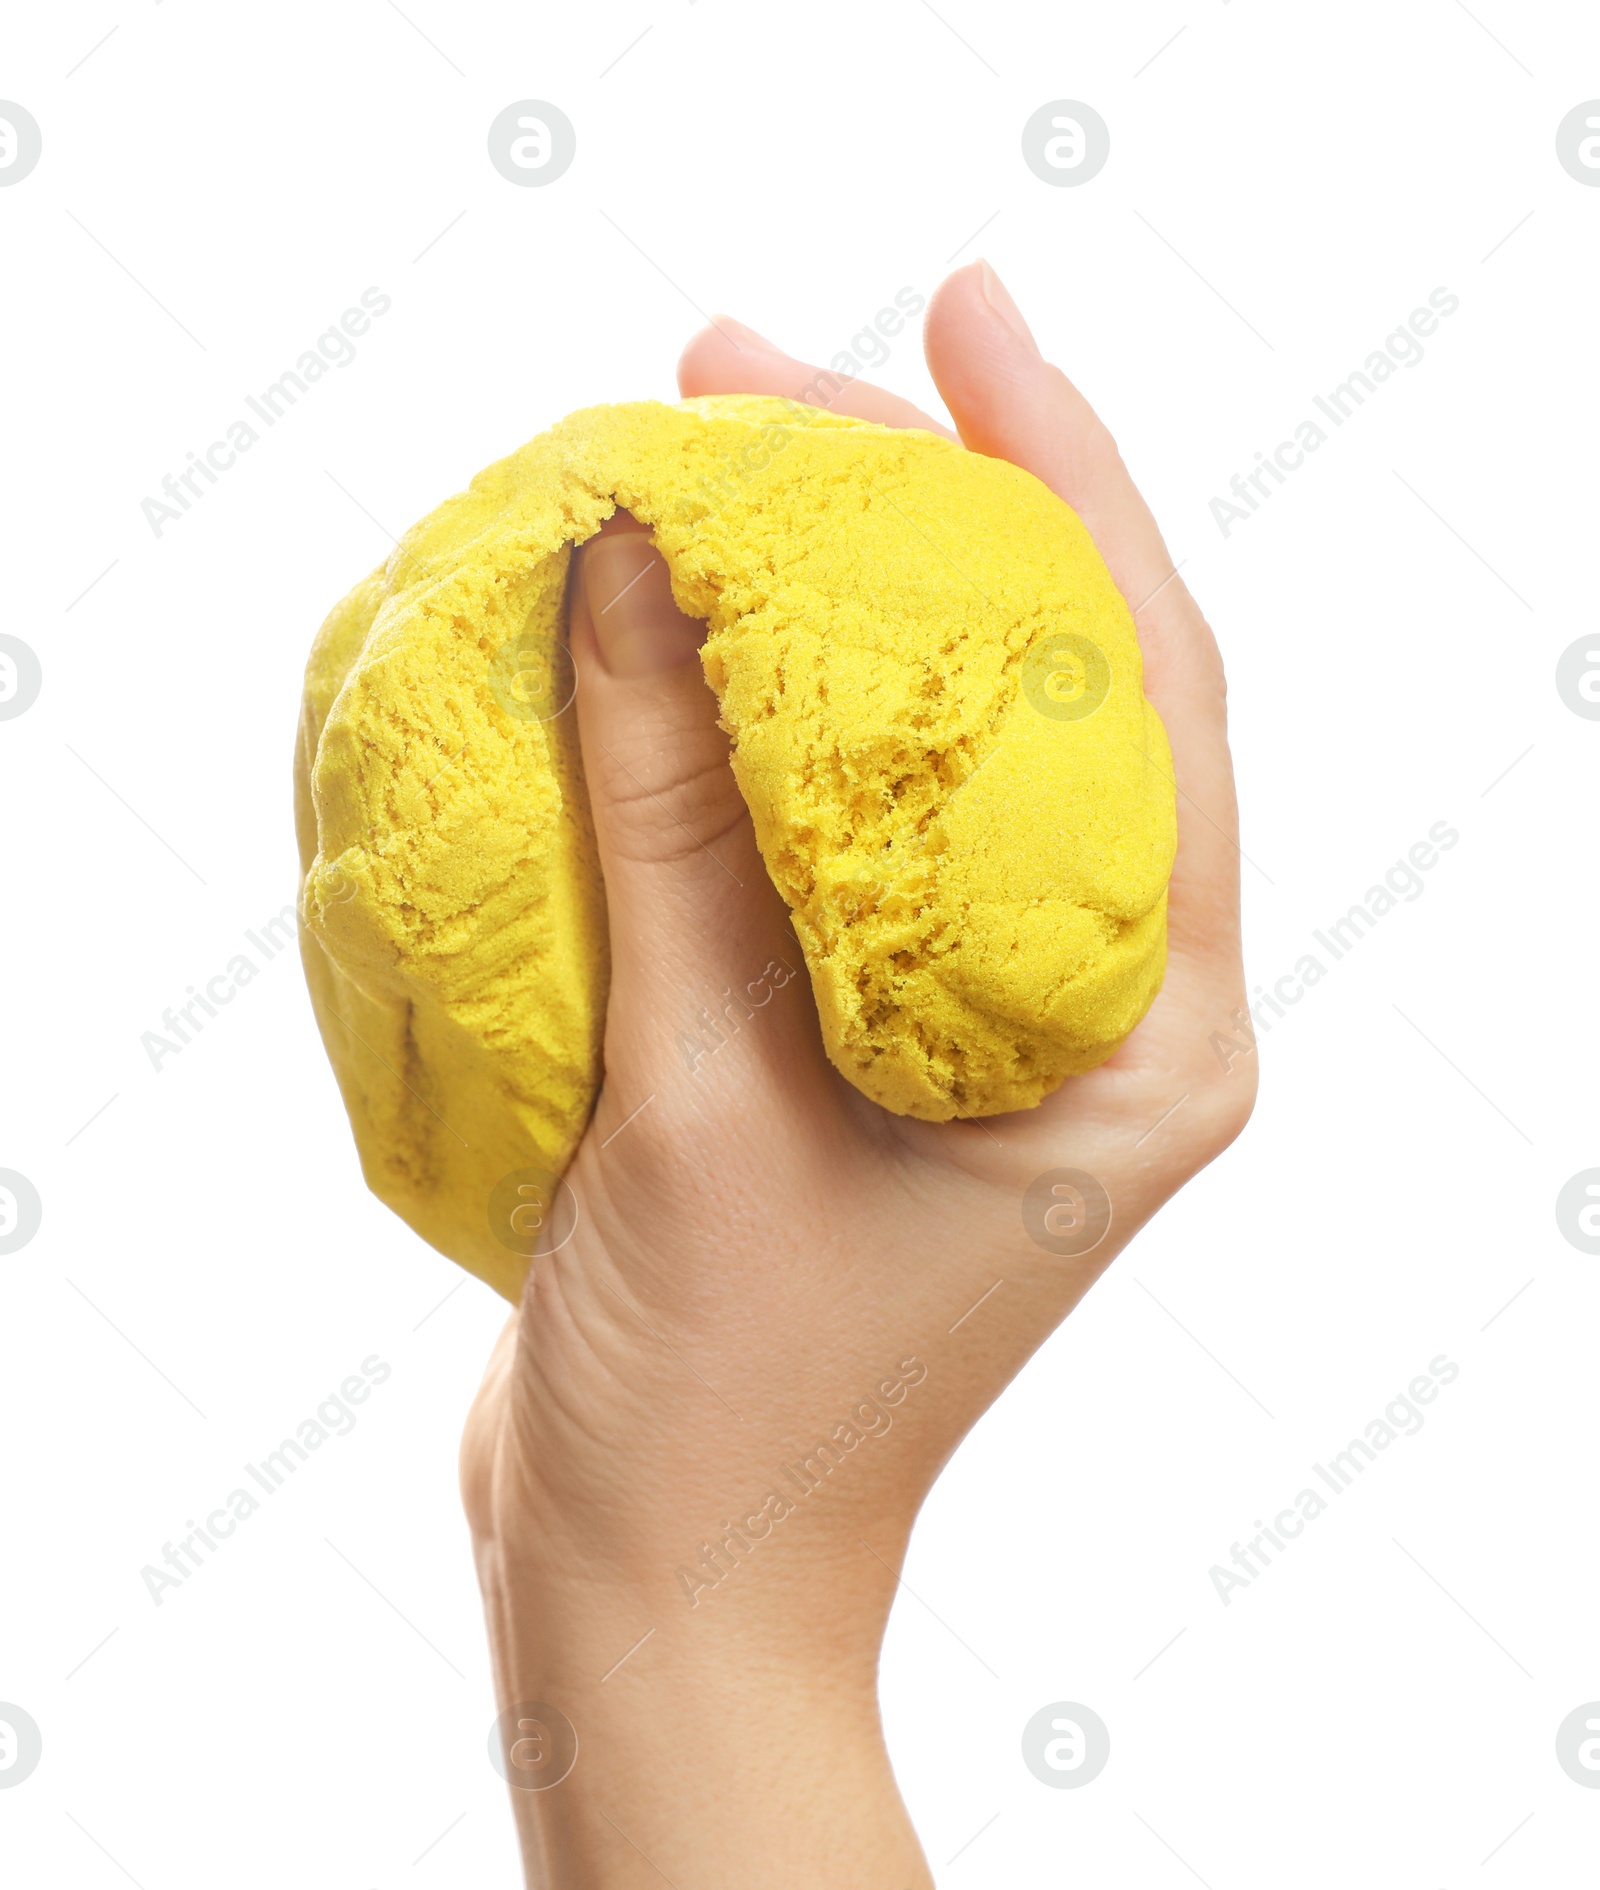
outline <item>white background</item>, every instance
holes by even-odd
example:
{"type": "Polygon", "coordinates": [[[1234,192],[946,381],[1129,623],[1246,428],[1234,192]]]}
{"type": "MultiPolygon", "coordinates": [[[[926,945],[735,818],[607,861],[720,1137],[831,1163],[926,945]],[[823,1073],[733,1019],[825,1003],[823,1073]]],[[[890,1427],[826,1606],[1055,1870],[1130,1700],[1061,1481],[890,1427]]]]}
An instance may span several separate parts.
{"type": "MultiPolygon", "coordinates": [[[[460,1422],[504,1309],[366,1195],[292,951],[157,1074],[139,1039],[294,895],[289,769],[304,653],[325,610],[405,526],[488,462],[582,403],[673,394],[672,362],[702,310],[728,309],[800,353],[826,360],[905,285],[928,293],[951,261],[988,253],[1042,339],[1109,419],[1225,649],[1242,794],[1250,978],[1274,980],[1438,820],[1461,843],[1261,1044],[1263,1100],[1246,1138],[1146,1231],[959,1453],[917,1532],[884,1666],[895,1763],[941,1886],[1572,1886],[1594,1882],[1600,1802],[1556,1765],[1557,1723],[1600,1692],[1593,1478],[1600,1267],[1557,1230],[1557,1189],[1600,1158],[1596,1120],[1593,787],[1600,730],[1557,696],[1556,657],[1593,629],[1599,197],[1556,164],[1556,123],[1600,88],[1600,17],[1575,5],[1177,0],[1123,7],[677,0],[594,9],[377,0],[246,8],[108,1],[12,11],[0,85],[43,125],[42,163],[0,198],[2,629],[39,653],[40,700],[0,729],[6,843],[0,1160],[40,1190],[43,1231],[0,1264],[0,1693],[43,1727],[43,1764],[0,1800],[0,1873],[22,1886],[512,1886],[511,1821],[484,1747],[494,1708],[454,1469],[460,1422]],[[372,1353],[393,1377],[217,1557],[157,1609],[139,1572],[372,1353]],[[1207,1573],[1441,1352],[1460,1377],[1281,1560],[1224,1608],[1207,1573]],[[1224,538],[1207,507],[1441,285],[1460,310],[1257,514],[1224,538]],[[372,285],[394,304],[335,370],[158,539],[139,508],[372,285]],[[556,101],[577,125],[577,162],[549,189],[514,189],[486,161],[489,120],[525,97],[556,101]],[[1021,1764],[1022,1724],[1059,1699],[1089,1703],[1111,1728],[1111,1764],[1085,1790],[1047,1790],[1021,1764]],[[1111,162],[1084,188],[1050,188],[1021,162],[1023,121],[1061,97],[1090,101],[1111,125],[1111,162]]],[[[909,332],[878,378],[935,403],[909,332]]]]}

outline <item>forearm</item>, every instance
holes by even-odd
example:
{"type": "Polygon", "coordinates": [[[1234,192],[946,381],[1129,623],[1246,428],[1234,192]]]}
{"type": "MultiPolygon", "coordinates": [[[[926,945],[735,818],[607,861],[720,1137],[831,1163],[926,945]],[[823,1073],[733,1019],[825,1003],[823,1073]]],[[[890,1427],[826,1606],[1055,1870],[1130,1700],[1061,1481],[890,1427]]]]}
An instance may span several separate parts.
{"type": "Polygon", "coordinates": [[[509,1780],[531,1890],[658,1890],[663,1881],[704,1890],[824,1890],[928,1890],[932,1882],[896,1787],[881,1733],[874,1681],[879,1608],[807,1580],[804,1606],[770,1613],[749,1594],[666,1615],[626,1594],[592,1585],[540,1592],[481,1559],[509,1780]],[[856,1609],[866,1631],[841,1658],[840,1606],[856,1609]],[[541,1709],[517,1727],[509,1708],[536,1703],[541,1709]]]}

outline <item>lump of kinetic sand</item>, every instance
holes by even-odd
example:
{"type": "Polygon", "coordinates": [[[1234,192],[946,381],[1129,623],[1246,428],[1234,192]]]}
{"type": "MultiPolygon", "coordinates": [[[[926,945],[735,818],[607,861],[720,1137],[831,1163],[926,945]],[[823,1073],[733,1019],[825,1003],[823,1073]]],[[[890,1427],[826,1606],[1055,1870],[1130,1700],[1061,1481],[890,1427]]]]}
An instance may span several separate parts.
{"type": "Polygon", "coordinates": [[[570,553],[621,506],[650,528],[680,607],[708,625],[702,656],[767,869],[792,912],[831,1059],[854,1085],[889,1110],[935,1120],[1025,1108],[1112,1053],[1148,1008],[1164,974],[1166,890],[1176,839],[1170,757],[1160,720],[1142,693],[1140,656],[1130,613],[1076,514],[1030,474],[923,431],[889,429],[766,397],[605,406],[577,413],[485,471],[411,530],[388,562],[334,608],[311,652],[297,762],[305,958],[313,999],[371,1187],[425,1238],[514,1299],[529,1262],[490,1220],[495,1188],[520,1171],[558,1180],[583,1133],[598,1087],[608,975],[605,896],[588,810],[563,630],[570,553]]]}

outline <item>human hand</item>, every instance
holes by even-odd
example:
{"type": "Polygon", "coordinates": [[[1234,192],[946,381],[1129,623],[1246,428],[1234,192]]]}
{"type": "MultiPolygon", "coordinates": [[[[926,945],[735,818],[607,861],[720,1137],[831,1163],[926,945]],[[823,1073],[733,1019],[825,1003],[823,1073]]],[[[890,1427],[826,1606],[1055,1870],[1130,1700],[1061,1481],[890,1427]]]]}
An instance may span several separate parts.
{"type": "MultiPolygon", "coordinates": [[[[786,909],[766,874],[697,656],[704,626],[679,614],[649,538],[622,514],[577,556],[571,625],[581,742],[608,899],[612,961],[602,1097],[567,1177],[580,1208],[572,1239],[533,1266],[522,1305],[503,1333],[466,1429],[462,1473],[503,1706],[542,1701],[571,1722],[581,1754],[562,1783],[514,1793],[530,1883],[626,1890],[667,1880],[701,1890],[926,1886],[931,1880],[893,1784],[877,1718],[875,1664],[914,1516],[959,1440],[1147,1218],[1240,1131],[1254,1101],[1254,1057],[1225,1070],[1209,1041],[1246,1005],[1239,947],[1236,819],[1219,653],[1107,431],[1065,376],[1044,362],[1009,296],[985,264],[957,271],[932,299],[924,338],[930,369],[966,447],[1025,467],[1078,511],[1136,617],[1150,695],[1170,737],[1180,809],[1165,984],[1148,1016],[1113,1058],[1022,1114],[936,1124],[886,1114],[829,1065],[786,909]],[[1057,1254],[1029,1236],[1022,1210],[1031,1183],[1062,1168],[1092,1176],[1110,1204],[1089,1251],[1057,1254]]],[[[681,392],[800,395],[820,374],[726,320],[693,338],[679,366],[681,392]]],[[[891,394],[851,382],[829,405],[889,425],[945,429],[891,394]]]]}

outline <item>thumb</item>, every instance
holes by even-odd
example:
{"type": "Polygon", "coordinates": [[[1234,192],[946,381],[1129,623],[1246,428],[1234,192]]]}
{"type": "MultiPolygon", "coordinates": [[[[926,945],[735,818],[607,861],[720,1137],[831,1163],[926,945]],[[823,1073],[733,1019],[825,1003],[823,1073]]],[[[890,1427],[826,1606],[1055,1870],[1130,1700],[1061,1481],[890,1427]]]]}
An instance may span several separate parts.
{"type": "Polygon", "coordinates": [[[569,635],[578,681],[576,703],[584,766],[607,897],[612,968],[606,1054],[608,1077],[654,1083],[663,1054],[688,1068],[672,1046],[686,1040],[706,1041],[703,1015],[715,1020],[776,959],[796,974],[803,968],[784,908],[758,852],[751,819],[730,767],[730,747],[698,658],[706,627],[676,608],[666,565],[643,526],[621,511],[576,554],[569,635]]]}

